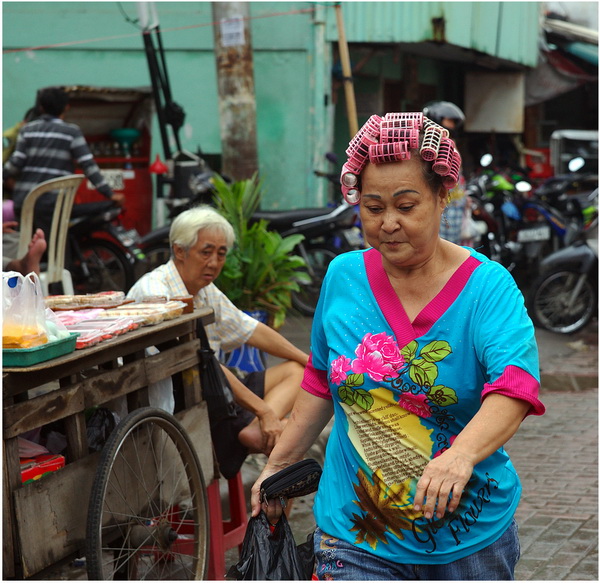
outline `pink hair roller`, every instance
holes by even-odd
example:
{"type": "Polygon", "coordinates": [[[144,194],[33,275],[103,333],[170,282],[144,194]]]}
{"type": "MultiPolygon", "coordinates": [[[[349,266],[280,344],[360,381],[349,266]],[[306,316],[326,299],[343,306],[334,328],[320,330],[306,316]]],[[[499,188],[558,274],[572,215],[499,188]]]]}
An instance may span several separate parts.
{"type": "Polygon", "coordinates": [[[358,182],[358,176],[348,168],[347,164],[344,164],[342,168],[341,175],[341,182],[343,186],[350,188],[355,187],[358,182]]]}
{"type": "Polygon", "coordinates": [[[369,160],[374,164],[410,159],[410,155],[407,141],[401,141],[403,142],[380,143],[369,146],[369,160]]]}
{"type": "Polygon", "coordinates": [[[382,127],[395,128],[402,128],[409,129],[413,128],[419,130],[423,127],[424,119],[422,112],[404,112],[402,113],[387,113],[384,117],[382,123],[382,127]]]}
{"type": "Polygon", "coordinates": [[[348,170],[356,174],[360,174],[368,160],[369,151],[369,147],[377,143],[369,134],[365,133],[357,140],[352,142],[346,151],[349,160],[346,163],[348,170]]]}
{"type": "Polygon", "coordinates": [[[342,185],[341,187],[342,193],[345,199],[348,204],[355,205],[359,203],[360,199],[360,191],[355,188],[348,188],[342,185]]]}
{"type": "Polygon", "coordinates": [[[443,183],[444,187],[450,190],[456,186],[458,180],[461,163],[462,159],[458,151],[455,148],[452,153],[451,162],[451,167],[450,171],[443,179],[443,183]]]}
{"type": "Polygon", "coordinates": [[[450,172],[452,155],[454,148],[453,141],[448,138],[442,138],[440,144],[437,157],[432,166],[433,171],[442,176],[446,175],[450,172]]]}
{"type": "Polygon", "coordinates": [[[376,140],[379,138],[382,119],[379,115],[372,115],[365,123],[361,129],[365,133],[370,134],[376,140]]]}
{"type": "Polygon", "coordinates": [[[420,150],[420,154],[423,159],[427,161],[432,161],[436,159],[438,153],[442,138],[445,137],[435,126],[426,127],[424,134],[423,142],[420,150]]]}
{"type": "Polygon", "coordinates": [[[400,141],[407,141],[409,149],[418,149],[419,131],[417,128],[400,128],[384,127],[382,123],[381,136],[381,143],[386,143],[400,141]]]}

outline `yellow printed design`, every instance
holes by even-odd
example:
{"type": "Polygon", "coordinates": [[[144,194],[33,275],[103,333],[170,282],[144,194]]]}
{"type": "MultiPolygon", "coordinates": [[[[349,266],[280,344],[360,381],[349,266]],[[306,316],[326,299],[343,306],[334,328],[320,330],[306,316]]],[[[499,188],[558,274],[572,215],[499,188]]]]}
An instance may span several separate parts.
{"type": "Polygon", "coordinates": [[[387,544],[386,529],[403,539],[402,531],[411,529],[413,520],[422,515],[412,510],[411,494],[416,484],[416,477],[421,475],[432,454],[433,442],[431,438],[433,431],[422,424],[420,417],[400,407],[389,390],[381,387],[368,392],[373,402],[368,412],[357,404],[350,406],[342,403],[349,425],[348,434],[357,452],[375,472],[369,477],[360,469],[357,475],[359,483],[354,486],[358,499],[354,501],[364,514],[353,514],[353,531],[357,532],[356,543],[366,542],[374,549],[379,541],[387,544]]]}

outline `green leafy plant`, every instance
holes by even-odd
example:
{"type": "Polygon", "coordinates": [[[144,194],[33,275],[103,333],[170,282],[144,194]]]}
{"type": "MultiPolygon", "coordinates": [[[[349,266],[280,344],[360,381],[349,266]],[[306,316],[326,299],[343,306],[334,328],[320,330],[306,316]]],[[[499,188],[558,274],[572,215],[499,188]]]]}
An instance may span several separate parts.
{"type": "Polygon", "coordinates": [[[295,246],[304,239],[302,235],[281,236],[278,232],[268,229],[268,224],[266,220],[252,221],[251,217],[259,207],[262,191],[262,184],[255,175],[249,179],[228,184],[219,175],[214,178],[216,208],[229,220],[232,225],[236,236],[236,243],[228,255],[225,265],[216,283],[219,287],[239,309],[249,311],[261,309],[269,313],[269,323],[275,328],[281,326],[291,305],[291,292],[299,289],[298,282],[306,280],[307,276],[303,269],[306,263],[300,256],[293,254],[295,246]]]}

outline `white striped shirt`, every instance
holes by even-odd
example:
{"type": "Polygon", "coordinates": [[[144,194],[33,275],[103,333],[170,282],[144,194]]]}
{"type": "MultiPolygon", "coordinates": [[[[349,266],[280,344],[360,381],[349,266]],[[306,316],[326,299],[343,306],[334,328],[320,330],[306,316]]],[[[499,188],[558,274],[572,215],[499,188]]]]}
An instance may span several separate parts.
{"type": "MultiPolygon", "coordinates": [[[[218,355],[220,349],[227,353],[243,345],[253,333],[259,322],[245,313],[234,305],[213,283],[199,290],[194,297],[194,308],[209,307],[214,310],[215,322],[205,327],[211,347],[218,355]]],[[[141,277],[128,292],[127,297],[138,301],[149,296],[166,296],[168,299],[189,294],[173,261],[171,260],[166,264],[162,265],[141,277]]]]}

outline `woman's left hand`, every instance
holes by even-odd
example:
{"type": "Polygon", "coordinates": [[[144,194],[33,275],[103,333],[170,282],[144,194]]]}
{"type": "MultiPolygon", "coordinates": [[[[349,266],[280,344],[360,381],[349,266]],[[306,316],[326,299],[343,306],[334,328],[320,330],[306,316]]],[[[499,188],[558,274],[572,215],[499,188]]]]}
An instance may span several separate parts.
{"type": "Polygon", "coordinates": [[[434,514],[438,518],[443,517],[446,511],[453,512],[458,506],[464,489],[473,472],[474,465],[471,459],[463,453],[450,448],[443,453],[429,462],[417,484],[417,489],[413,505],[415,512],[422,509],[424,516],[428,519],[433,518],[434,514]]]}

